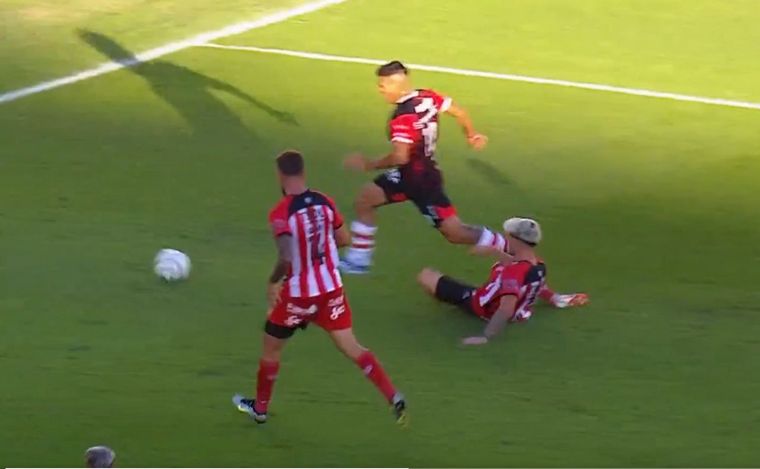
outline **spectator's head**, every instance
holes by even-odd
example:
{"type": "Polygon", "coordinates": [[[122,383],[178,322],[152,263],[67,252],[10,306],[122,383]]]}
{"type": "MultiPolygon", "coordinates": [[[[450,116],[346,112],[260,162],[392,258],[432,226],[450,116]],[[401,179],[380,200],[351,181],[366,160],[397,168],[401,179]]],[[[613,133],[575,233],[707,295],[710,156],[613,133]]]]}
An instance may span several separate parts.
{"type": "Polygon", "coordinates": [[[93,446],[95,447],[88,448],[85,453],[86,467],[91,468],[108,468],[113,467],[116,455],[112,449],[106,446],[93,446]]]}

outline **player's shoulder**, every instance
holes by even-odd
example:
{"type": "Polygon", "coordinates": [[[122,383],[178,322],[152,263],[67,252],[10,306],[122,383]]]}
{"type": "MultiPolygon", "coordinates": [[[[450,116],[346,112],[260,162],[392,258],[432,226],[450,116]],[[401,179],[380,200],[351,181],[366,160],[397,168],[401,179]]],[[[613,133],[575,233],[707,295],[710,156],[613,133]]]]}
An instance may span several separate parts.
{"type": "Polygon", "coordinates": [[[531,270],[535,265],[528,261],[516,261],[504,266],[502,273],[503,276],[508,277],[520,278],[524,277],[527,272],[531,270]]]}
{"type": "Polygon", "coordinates": [[[435,98],[433,99],[440,98],[444,98],[444,95],[435,90],[431,89],[419,89],[418,91],[417,89],[417,94],[418,98],[435,98]]]}
{"type": "Polygon", "coordinates": [[[516,280],[522,284],[534,282],[546,277],[546,267],[544,263],[541,259],[537,259],[535,263],[528,261],[518,261],[511,264],[506,267],[503,273],[503,277],[516,280]]]}
{"type": "Polygon", "coordinates": [[[269,212],[269,218],[283,217],[287,218],[289,210],[288,209],[293,199],[292,195],[287,195],[279,199],[277,203],[273,205],[269,212]]]}

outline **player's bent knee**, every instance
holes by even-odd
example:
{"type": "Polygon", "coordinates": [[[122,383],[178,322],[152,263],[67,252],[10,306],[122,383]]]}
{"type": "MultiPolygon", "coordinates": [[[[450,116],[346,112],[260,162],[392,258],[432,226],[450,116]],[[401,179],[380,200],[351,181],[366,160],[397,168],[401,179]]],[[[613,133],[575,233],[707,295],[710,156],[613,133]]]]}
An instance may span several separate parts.
{"type": "Polygon", "coordinates": [[[387,202],[385,194],[383,190],[379,186],[374,183],[368,183],[363,186],[355,203],[357,210],[370,210],[387,202]]]}
{"type": "Polygon", "coordinates": [[[361,345],[353,334],[353,330],[349,328],[350,329],[346,329],[335,331],[331,331],[330,334],[337,348],[347,357],[353,360],[355,360],[363,353],[368,350],[361,345]]]}
{"type": "Polygon", "coordinates": [[[418,273],[417,279],[418,283],[430,294],[434,294],[436,287],[438,282],[442,276],[441,273],[433,269],[425,268],[418,273]]]}

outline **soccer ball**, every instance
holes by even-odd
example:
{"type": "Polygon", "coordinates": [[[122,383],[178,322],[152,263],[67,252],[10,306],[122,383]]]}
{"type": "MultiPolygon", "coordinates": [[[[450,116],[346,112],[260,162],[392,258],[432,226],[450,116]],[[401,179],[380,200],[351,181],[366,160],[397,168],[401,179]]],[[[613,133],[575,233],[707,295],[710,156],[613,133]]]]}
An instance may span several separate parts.
{"type": "Polygon", "coordinates": [[[191,270],[191,262],[189,256],[182,252],[174,249],[161,249],[156,255],[154,259],[154,272],[161,278],[166,281],[177,281],[186,279],[189,275],[191,270]]]}

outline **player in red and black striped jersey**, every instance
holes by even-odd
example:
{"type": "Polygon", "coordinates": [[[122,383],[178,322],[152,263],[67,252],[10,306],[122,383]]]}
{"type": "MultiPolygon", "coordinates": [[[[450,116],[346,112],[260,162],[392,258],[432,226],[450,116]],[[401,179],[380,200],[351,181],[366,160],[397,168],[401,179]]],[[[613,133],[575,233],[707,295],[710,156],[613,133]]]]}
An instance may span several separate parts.
{"type": "Polygon", "coordinates": [[[509,247],[509,256],[504,256],[501,251],[494,251],[502,258],[491,269],[488,280],[480,287],[468,285],[429,268],[423,269],[418,276],[418,281],[427,292],[439,300],[461,307],[466,311],[489,322],[482,335],[467,338],[462,341],[467,345],[477,345],[485,343],[504,328],[507,323],[524,321],[532,317],[532,306],[539,297],[556,307],[563,308],[588,304],[588,296],[582,293],[566,294],[556,294],[547,288],[547,271],[544,262],[536,254],[534,248],[541,240],[541,227],[535,220],[524,218],[512,218],[504,222],[504,229],[509,247]]]}
{"type": "Polygon", "coordinates": [[[270,212],[269,221],[278,249],[278,260],[269,280],[268,295],[271,308],[264,328],[263,348],[259,366],[255,399],[236,395],[232,400],[240,411],[249,414],[259,423],[266,422],[268,407],[279,366],[281,352],[296,330],[312,322],[325,330],[342,353],[357,364],[392,406],[398,422],[405,423],[406,405],[403,395],[397,391],[374,355],[357,341],[352,329],[352,312],[345,294],[338,268],[338,248],[349,243],[349,234],[343,223],[343,219],[332,199],[323,193],[309,189],[306,184],[303,157],[299,152],[289,151],[281,154],[277,159],[278,172],[284,197],[270,212]]]}
{"type": "Polygon", "coordinates": [[[388,137],[392,145],[392,151],[385,157],[373,161],[361,155],[351,155],[345,162],[347,168],[362,171],[385,170],[385,172],[363,187],[355,203],[357,219],[351,224],[352,244],[340,265],[342,271],[348,273],[368,273],[374,247],[376,230],[375,212],[378,207],[388,204],[411,201],[419,210],[442,234],[450,243],[486,246],[505,247],[502,236],[484,227],[467,225],[460,220],[455,208],[444,191],[444,180],[435,158],[438,135],[438,121],[441,114],[450,114],[457,119],[470,145],[479,151],[487,144],[487,137],[475,131],[468,113],[449,98],[431,90],[412,88],[406,67],[397,60],[380,67],[377,71],[380,92],[388,102],[396,105],[389,122],[388,137]]]}

